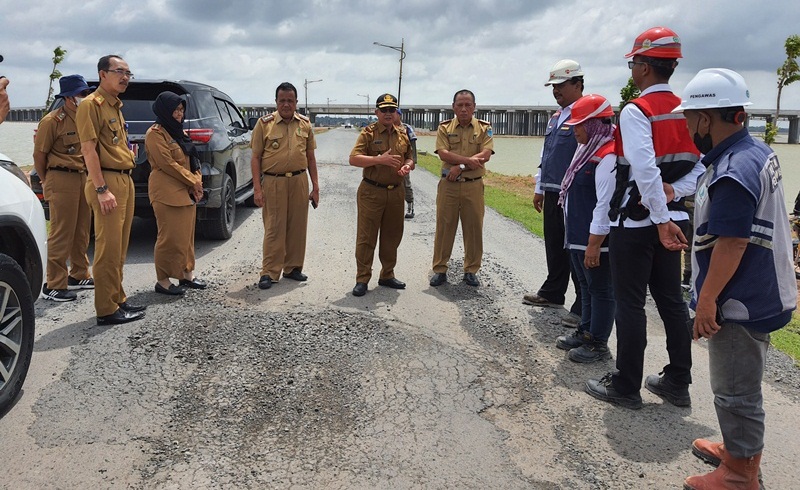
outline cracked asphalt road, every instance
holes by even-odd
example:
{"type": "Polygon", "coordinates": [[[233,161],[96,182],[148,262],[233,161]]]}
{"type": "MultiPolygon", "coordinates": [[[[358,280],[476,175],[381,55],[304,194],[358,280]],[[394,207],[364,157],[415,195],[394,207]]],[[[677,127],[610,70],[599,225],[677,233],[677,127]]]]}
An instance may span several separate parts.
{"type": "MultiPolygon", "coordinates": [[[[695,437],[719,437],[709,386],[705,343],[696,343],[692,409],[675,408],[643,390],[645,408],[635,412],[603,404],[582,392],[584,381],[613,368],[613,361],[589,366],[573,364],[554,345],[556,336],[567,332],[559,323],[562,310],[523,306],[520,296],[539,285],[545,276],[543,242],[513,223],[487,210],[482,287],[473,289],[460,282],[462,247],[458,236],[447,284],[435,289],[428,285],[435,220],[435,177],[419,169],[414,174],[416,218],[407,222],[396,274],[409,285],[403,292],[377,286],[374,277],[367,296],[354,298],[355,195],[360,171],[345,164],[357,130],[337,129],[318,136],[322,196],[319,210],[311,210],[305,284],[283,279],[266,292],[257,288],[262,232],[259,211],[240,207],[233,239],[226,242],[197,242],[197,271],[212,287],[175,300],[152,293],[154,278],[151,257],[155,233],[153,223],[136,220],[124,282],[133,302],[150,304],[145,320],[111,328],[95,326],[91,292],[81,292],[76,303],[37,302],[37,348],[22,398],[0,422],[3,468],[1,488],[494,488],[589,489],[678,488],[686,476],[709,469],[691,455],[689,445],[695,437]]],[[[798,371],[785,356],[772,352],[766,383],[767,441],[763,463],[764,481],[769,488],[796,487],[795,465],[800,458],[798,371]]],[[[646,373],[656,373],[665,362],[663,333],[655,320],[651,326],[646,373]]]]}

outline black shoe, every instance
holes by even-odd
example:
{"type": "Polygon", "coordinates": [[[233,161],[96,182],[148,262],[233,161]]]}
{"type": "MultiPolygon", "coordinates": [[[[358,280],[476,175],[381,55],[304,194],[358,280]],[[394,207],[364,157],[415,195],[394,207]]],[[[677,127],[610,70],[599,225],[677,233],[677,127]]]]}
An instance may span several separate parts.
{"type": "Polygon", "coordinates": [[[465,273],[463,277],[464,282],[468,285],[473,287],[477,287],[481,284],[480,283],[477,277],[474,273],[465,273]]]}
{"type": "Polygon", "coordinates": [[[413,201],[407,203],[407,211],[405,215],[405,219],[413,219],[415,215],[414,210],[414,206],[413,201]]]}
{"type": "Polygon", "coordinates": [[[146,314],[142,311],[134,312],[127,311],[120,308],[111,315],[101,316],[97,316],[97,325],[111,325],[129,323],[143,318],[146,314]]]}
{"type": "Polygon", "coordinates": [[[156,283],[154,288],[157,293],[168,295],[177,296],[183,295],[185,293],[185,289],[182,288],[173,284],[166,288],[162,286],[158,283],[156,283]]]}
{"type": "Polygon", "coordinates": [[[586,343],[591,341],[591,336],[588,332],[577,330],[571,334],[557,337],[556,343],[556,347],[560,349],[569,351],[585,344],[586,343]]]}
{"type": "Polygon", "coordinates": [[[627,408],[636,410],[641,409],[643,405],[641,396],[638,392],[626,395],[621,394],[614,389],[612,383],[612,373],[608,373],[598,380],[592,379],[588,380],[585,387],[585,391],[592,396],[598,399],[627,408]]]}
{"type": "Polygon", "coordinates": [[[435,287],[437,287],[447,282],[447,278],[446,273],[434,273],[430,280],[430,286],[435,287]]]}
{"type": "Polygon", "coordinates": [[[387,279],[379,279],[378,283],[379,285],[395,289],[405,289],[406,285],[404,282],[400,281],[395,278],[391,278],[387,279]]]}
{"type": "Polygon", "coordinates": [[[135,305],[128,303],[126,300],[125,302],[118,304],[119,308],[132,313],[138,312],[145,311],[147,307],[146,305],[135,305]]]}
{"type": "Polygon", "coordinates": [[[587,342],[580,346],[570,350],[568,354],[569,359],[574,362],[583,363],[588,363],[610,359],[612,356],[610,351],[606,343],[594,341],[595,342],[587,342]]]}
{"type": "Polygon", "coordinates": [[[367,283],[359,282],[357,282],[352,291],[353,296],[359,297],[365,295],[367,291],[368,287],[367,288],[367,283]]]}
{"type": "Polygon", "coordinates": [[[93,279],[91,278],[80,280],[76,279],[71,276],[68,276],[68,280],[67,282],[69,290],[94,289],[95,285],[93,279]]]}
{"type": "Polygon", "coordinates": [[[284,278],[288,278],[297,281],[306,281],[308,278],[308,276],[302,273],[299,268],[295,268],[288,274],[284,272],[283,275],[284,278]]]}
{"type": "Polygon", "coordinates": [[[262,275],[259,280],[258,285],[259,289],[265,290],[271,288],[273,282],[269,275],[262,275]]]}
{"type": "Polygon", "coordinates": [[[208,286],[206,282],[195,277],[190,280],[184,279],[179,279],[179,286],[186,287],[193,289],[204,289],[208,286]]]}
{"type": "Polygon", "coordinates": [[[649,391],[663,398],[675,406],[684,407],[691,406],[691,399],[689,394],[688,385],[676,382],[667,376],[662,374],[661,376],[657,375],[649,375],[645,381],[645,388],[649,391]]]}
{"type": "Polygon", "coordinates": [[[77,294],[73,292],[66,289],[61,290],[55,289],[49,289],[46,284],[42,287],[41,298],[58,302],[64,302],[73,301],[77,299],[77,294]]]}

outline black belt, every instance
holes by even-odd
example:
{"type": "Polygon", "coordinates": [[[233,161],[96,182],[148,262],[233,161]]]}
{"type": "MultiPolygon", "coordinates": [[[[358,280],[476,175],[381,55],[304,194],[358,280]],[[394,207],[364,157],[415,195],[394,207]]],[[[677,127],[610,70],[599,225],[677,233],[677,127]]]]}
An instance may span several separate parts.
{"type": "MultiPolygon", "coordinates": [[[[456,180],[456,182],[461,181],[468,182],[480,180],[482,179],[482,176],[478,176],[480,177],[471,178],[465,177],[461,177],[456,180]]],[[[447,178],[446,175],[442,175],[442,178],[445,179],[447,178]]]]}
{"type": "Polygon", "coordinates": [[[398,185],[400,184],[382,184],[372,180],[363,177],[363,181],[367,183],[380,188],[384,188],[390,190],[400,186],[398,185]]]}
{"type": "Polygon", "coordinates": [[[81,174],[85,172],[83,170],[73,169],[65,167],[55,166],[56,167],[51,167],[47,169],[47,171],[51,171],[52,170],[71,173],[76,173],[81,174]]]}
{"type": "Polygon", "coordinates": [[[101,167],[101,170],[104,171],[116,172],[117,173],[131,175],[132,169],[116,169],[101,167]]]}
{"type": "Polygon", "coordinates": [[[298,175],[302,173],[306,172],[306,169],[302,169],[296,171],[283,173],[279,173],[263,172],[264,176],[265,175],[276,177],[290,177],[298,175]]]}

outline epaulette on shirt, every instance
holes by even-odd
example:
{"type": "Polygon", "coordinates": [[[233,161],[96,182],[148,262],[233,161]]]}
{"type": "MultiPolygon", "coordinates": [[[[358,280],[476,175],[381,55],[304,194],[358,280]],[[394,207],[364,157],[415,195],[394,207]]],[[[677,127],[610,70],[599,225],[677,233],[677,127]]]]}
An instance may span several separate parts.
{"type": "Polygon", "coordinates": [[[453,118],[449,119],[448,119],[441,122],[440,125],[442,125],[449,124],[452,120],[453,122],[453,118]]]}
{"type": "Polygon", "coordinates": [[[302,120],[307,121],[305,122],[310,122],[310,119],[306,116],[302,114],[298,113],[295,114],[302,120]]]}
{"type": "Polygon", "coordinates": [[[94,97],[94,101],[97,105],[101,106],[105,101],[105,100],[104,96],[100,95],[98,95],[94,97]]]}
{"type": "Polygon", "coordinates": [[[54,116],[59,122],[63,121],[66,117],[66,114],[62,107],[59,109],[59,113],[54,116]]]}
{"type": "Polygon", "coordinates": [[[490,126],[492,124],[489,121],[478,119],[478,122],[484,125],[490,126]]]}
{"type": "Polygon", "coordinates": [[[275,116],[273,115],[275,114],[269,114],[264,116],[263,117],[262,115],[261,120],[263,123],[267,123],[273,120],[275,116]]]}

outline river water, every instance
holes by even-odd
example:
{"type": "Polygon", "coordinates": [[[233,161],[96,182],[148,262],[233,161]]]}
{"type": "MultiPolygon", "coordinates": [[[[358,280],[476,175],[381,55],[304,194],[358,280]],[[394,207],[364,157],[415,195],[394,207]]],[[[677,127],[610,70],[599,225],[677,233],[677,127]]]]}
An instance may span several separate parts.
{"type": "MultiPolygon", "coordinates": [[[[495,153],[487,166],[491,170],[506,175],[535,175],[544,137],[525,137],[503,136],[495,138],[495,153]]],[[[37,123],[8,122],[0,125],[0,151],[22,166],[32,164],[33,133],[37,123]]],[[[787,207],[790,212],[793,207],[794,201],[800,188],[800,145],[776,144],[772,146],[779,158],[782,166],[787,207]]],[[[418,141],[418,149],[432,153],[435,148],[435,135],[420,135],[418,141]]],[[[318,148],[317,153],[319,158],[324,149],[318,148]]],[[[353,130],[353,142],[357,135],[357,131],[353,130]]]]}

